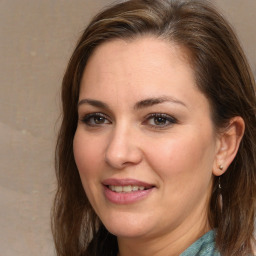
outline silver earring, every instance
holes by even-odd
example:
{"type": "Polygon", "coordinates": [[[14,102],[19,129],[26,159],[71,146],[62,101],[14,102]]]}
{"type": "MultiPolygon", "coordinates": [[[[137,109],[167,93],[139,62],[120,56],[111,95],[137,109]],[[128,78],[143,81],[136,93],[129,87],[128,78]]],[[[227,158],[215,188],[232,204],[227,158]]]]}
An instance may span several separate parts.
{"type": "Polygon", "coordinates": [[[222,171],[224,167],[221,165],[219,165],[219,169],[222,171]]]}

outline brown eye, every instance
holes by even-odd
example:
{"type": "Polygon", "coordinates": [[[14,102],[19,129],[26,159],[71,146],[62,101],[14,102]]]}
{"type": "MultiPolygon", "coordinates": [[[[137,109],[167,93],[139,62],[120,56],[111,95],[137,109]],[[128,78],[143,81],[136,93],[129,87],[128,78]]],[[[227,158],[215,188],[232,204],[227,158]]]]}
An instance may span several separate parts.
{"type": "Polygon", "coordinates": [[[152,126],[150,127],[159,128],[163,128],[171,126],[177,123],[177,119],[167,114],[161,113],[154,113],[147,116],[145,121],[143,123],[152,126]]]}
{"type": "Polygon", "coordinates": [[[83,117],[81,121],[87,125],[90,126],[98,126],[102,125],[109,124],[111,123],[108,118],[108,117],[101,113],[89,113],[91,114],[87,114],[84,118],[83,117]]]}
{"type": "Polygon", "coordinates": [[[155,125],[166,125],[167,121],[167,119],[162,117],[155,117],[154,120],[155,125]]]}
{"type": "Polygon", "coordinates": [[[94,119],[94,123],[97,124],[104,124],[105,120],[105,118],[100,116],[96,116],[92,119],[94,119]]]}

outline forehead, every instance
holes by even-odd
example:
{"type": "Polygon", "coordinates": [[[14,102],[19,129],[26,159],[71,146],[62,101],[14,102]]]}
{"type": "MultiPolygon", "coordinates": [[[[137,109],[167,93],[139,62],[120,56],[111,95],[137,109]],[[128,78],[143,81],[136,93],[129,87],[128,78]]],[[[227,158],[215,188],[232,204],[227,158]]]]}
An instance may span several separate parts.
{"type": "MultiPolygon", "coordinates": [[[[184,54],[183,48],[159,39],[146,37],[131,41],[116,40],[103,44],[97,48],[89,60],[83,74],[79,96],[79,101],[86,99],[99,101],[107,105],[110,110],[118,116],[134,115],[135,106],[140,102],[154,98],[165,98],[172,99],[172,102],[181,102],[182,104],[168,104],[168,111],[182,113],[183,116],[191,116],[192,120],[206,119],[212,119],[210,103],[203,93],[199,90],[194,77],[194,71],[184,54]],[[182,107],[184,104],[186,108],[182,107]]],[[[167,111],[167,105],[161,104],[157,111],[167,111]]]]}
{"type": "Polygon", "coordinates": [[[147,98],[158,97],[171,97],[183,102],[192,109],[200,104],[208,109],[208,101],[204,95],[200,92],[196,84],[193,70],[188,60],[188,51],[180,46],[159,38],[143,37],[128,41],[117,39],[98,46],[88,61],[82,78],[79,99],[86,98],[91,98],[106,102],[110,105],[115,103],[116,107],[121,107],[125,104],[133,105],[137,102],[147,98]]]}
{"type": "MultiPolygon", "coordinates": [[[[187,49],[171,42],[151,36],[143,36],[129,41],[125,40],[117,39],[104,43],[98,46],[90,57],[85,68],[82,80],[82,85],[87,85],[87,88],[92,83],[99,82],[103,79],[106,81],[109,79],[115,80],[120,79],[124,80],[119,83],[126,83],[131,78],[145,81],[153,78],[162,77],[161,71],[165,71],[170,74],[183,69],[182,73],[193,80],[194,80],[194,73],[189,62],[189,53],[187,49]]],[[[179,78],[173,75],[172,80],[179,78]]]]}
{"type": "MultiPolygon", "coordinates": [[[[132,60],[138,60],[141,58],[143,58],[145,62],[150,60],[149,59],[155,56],[156,60],[160,58],[162,53],[164,56],[172,58],[174,57],[178,60],[185,63],[190,64],[190,60],[191,56],[190,51],[185,47],[169,40],[159,37],[152,35],[141,35],[143,36],[138,36],[132,39],[113,39],[109,41],[103,43],[96,47],[89,58],[86,66],[90,65],[91,60],[95,61],[98,60],[102,63],[109,64],[107,61],[116,59],[123,60],[119,58],[125,57],[127,62],[127,55],[130,55],[131,58],[135,58],[132,60]],[[126,55],[121,53],[128,53],[126,55]],[[145,58],[147,54],[148,58],[145,58]]],[[[151,65],[154,61],[154,58],[150,61],[151,65]]]]}

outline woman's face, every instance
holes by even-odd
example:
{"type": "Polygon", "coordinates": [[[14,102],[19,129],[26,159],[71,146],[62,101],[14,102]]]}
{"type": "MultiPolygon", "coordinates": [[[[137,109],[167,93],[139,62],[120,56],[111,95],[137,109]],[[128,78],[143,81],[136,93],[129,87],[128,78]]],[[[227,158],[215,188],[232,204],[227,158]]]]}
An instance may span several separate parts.
{"type": "Polygon", "coordinates": [[[103,44],[97,48],[89,60],[82,77],[78,108],[79,120],[73,143],[75,159],[86,194],[92,206],[99,217],[108,230],[120,238],[145,238],[176,235],[180,236],[185,233],[201,229],[207,225],[207,211],[212,182],[212,170],[215,163],[215,158],[218,141],[211,118],[209,102],[196,86],[193,71],[186,58],[186,51],[178,46],[153,37],[143,37],[132,41],[115,40],[103,44]]]}

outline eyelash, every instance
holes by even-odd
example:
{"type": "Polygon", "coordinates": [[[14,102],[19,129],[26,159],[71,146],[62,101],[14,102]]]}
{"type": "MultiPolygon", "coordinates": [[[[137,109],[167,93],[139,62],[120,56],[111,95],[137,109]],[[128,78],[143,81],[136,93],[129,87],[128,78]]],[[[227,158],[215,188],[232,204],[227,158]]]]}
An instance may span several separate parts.
{"type": "MultiPolygon", "coordinates": [[[[177,123],[177,119],[167,114],[161,113],[152,113],[148,115],[147,115],[145,119],[142,123],[144,125],[148,125],[153,128],[156,129],[163,129],[177,123]],[[159,122],[160,121],[164,122],[164,124],[157,124],[154,122],[159,122]],[[150,122],[152,119],[155,124],[150,124],[150,122]],[[159,118],[159,120],[156,119],[159,118]]],[[[98,112],[94,113],[91,113],[84,116],[81,120],[84,123],[88,126],[93,127],[98,127],[106,124],[111,124],[111,122],[109,119],[109,117],[102,113],[98,112]],[[104,122],[101,123],[97,123],[96,118],[103,118],[100,120],[104,122]]]]}
{"type": "Polygon", "coordinates": [[[177,119],[167,114],[161,113],[152,113],[147,116],[146,119],[143,123],[143,124],[147,123],[151,120],[153,120],[155,122],[157,118],[159,118],[163,120],[161,121],[168,122],[168,123],[158,125],[156,124],[148,124],[152,127],[156,129],[162,129],[177,123],[177,119]]]}
{"type": "Polygon", "coordinates": [[[84,116],[81,120],[81,121],[87,125],[92,127],[96,127],[106,124],[105,121],[108,121],[107,125],[108,124],[110,124],[109,118],[105,115],[101,113],[97,112],[98,113],[91,113],[84,116]],[[104,123],[98,123],[98,125],[95,121],[96,121],[96,118],[103,118],[104,123]],[[94,122],[95,123],[91,123],[92,119],[94,119],[94,122]]]}

